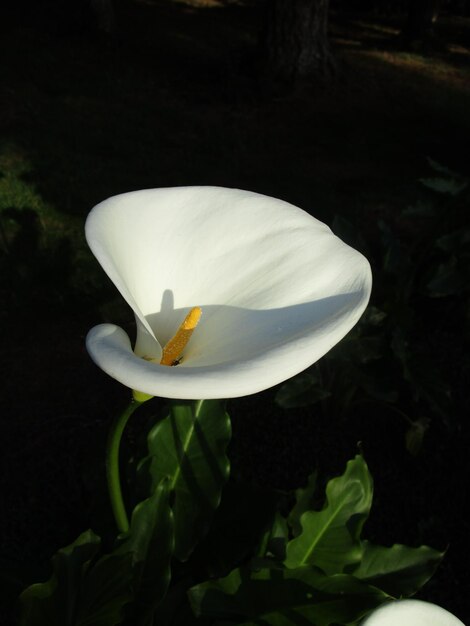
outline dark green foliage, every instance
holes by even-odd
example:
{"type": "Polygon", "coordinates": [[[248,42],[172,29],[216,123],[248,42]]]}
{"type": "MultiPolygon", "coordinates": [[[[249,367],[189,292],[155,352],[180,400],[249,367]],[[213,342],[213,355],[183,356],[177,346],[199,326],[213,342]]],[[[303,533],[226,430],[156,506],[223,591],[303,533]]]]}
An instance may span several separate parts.
{"type": "Polygon", "coordinates": [[[281,495],[275,491],[257,488],[247,483],[237,484],[231,479],[224,488],[220,505],[214,514],[209,533],[198,546],[193,556],[193,560],[205,573],[209,577],[217,577],[224,576],[236,565],[244,562],[254,554],[265,554],[266,543],[270,540],[272,525],[281,501],[281,495]]]}
{"type": "MultiPolygon", "coordinates": [[[[449,322],[454,314],[455,303],[467,302],[470,286],[470,231],[466,224],[466,209],[470,197],[468,180],[429,159],[430,166],[439,173],[439,178],[422,179],[422,183],[430,190],[420,203],[403,211],[402,218],[411,222],[410,230],[419,229],[420,237],[411,239],[398,236],[395,229],[383,219],[378,222],[380,241],[378,253],[365,243],[350,223],[343,217],[336,218],[333,225],[334,230],[348,242],[362,250],[372,259],[374,280],[372,303],[356,328],[320,362],[282,385],[276,393],[276,403],[287,409],[321,403],[321,409],[326,412],[347,414],[356,410],[357,405],[375,403],[378,409],[384,406],[405,418],[410,423],[405,443],[412,454],[418,453],[431,418],[435,416],[444,421],[449,428],[453,428],[451,386],[453,381],[440,366],[441,353],[429,354],[429,333],[436,330],[422,325],[435,299],[441,299],[448,309],[449,322]]],[[[462,326],[463,319],[454,321],[462,326]]]]}
{"type": "Polygon", "coordinates": [[[307,565],[314,565],[323,570],[325,574],[331,575],[343,572],[345,568],[360,562],[362,554],[360,539],[362,527],[369,514],[372,501],[372,481],[363,458],[358,456],[355,460],[348,463],[345,474],[329,482],[326,489],[326,503],[322,511],[306,510],[300,517],[301,532],[288,543],[285,564],[289,569],[307,565]]]}
{"type": "Polygon", "coordinates": [[[329,397],[331,392],[323,388],[320,384],[318,376],[314,370],[302,373],[292,379],[289,384],[285,384],[281,386],[276,395],[276,400],[281,407],[285,408],[292,408],[314,404],[329,397]]]}
{"type": "Polygon", "coordinates": [[[154,426],[148,436],[149,456],[141,463],[141,471],[150,475],[152,491],[163,478],[168,478],[175,520],[175,544],[174,555],[180,560],[186,560],[197,543],[207,532],[214,511],[219,505],[222,489],[228,477],[230,466],[225,452],[231,436],[231,428],[229,416],[224,410],[222,402],[214,400],[193,402],[182,402],[178,401],[171,403],[168,415],[154,426]]]}
{"type": "Polygon", "coordinates": [[[130,530],[124,537],[120,537],[120,544],[116,551],[119,556],[132,555],[133,581],[133,600],[129,613],[130,624],[145,624],[151,619],[156,608],[165,595],[171,579],[170,560],[173,554],[174,546],[174,520],[173,513],[169,505],[169,485],[167,480],[163,479],[156,487],[152,496],[136,506],[132,516],[130,530]]]}
{"type": "Polygon", "coordinates": [[[98,555],[100,548],[100,539],[90,530],[82,534],[74,543],[60,550],[53,558],[53,574],[49,581],[32,585],[21,594],[22,609],[20,626],[71,626],[94,623],[98,626],[121,624],[123,607],[130,599],[128,589],[132,574],[130,553],[122,558],[106,556],[92,564],[93,559],[98,555]],[[89,585],[90,579],[94,585],[89,585]]]}
{"type": "Polygon", "coordinates": [[[387,594],[352,577],[344,574],[327,576],[313,566],[286,570],[273,568],[254,570],[243,568],[235,570],[224,579],[199,585],[190,591],[191,603],[196,615],[205,615],[220,619],[229,620],[230,624],[284,626],[311,624],[317,626],[328,626],[332,624],[349,624],[359,619],[373,608],[388,598],[387,594]]]}
{"type": "Polygon", "coordinates": [[[170,562],[173,546],[173,518],[168,502],[168,487],[164,481],[156,489],[152,496],[138,505],[134,511],[129,532],[118,538],[117,547],[109,554],[100,554],[100,538],[91,531],[84,532],[74,543],[58,552],[53,559],[53,574],[49,581],[33,585],[25,590],[21,596],[22,608],[20,626],[115,626],[123,623],[127,612],[132,626],[146,626],[156,607],[164,595],[170,580],[170,562]]]}
{"type": "Polygon", "coordinates": [[[414,594],[417,590],[428,581],[443,558],[444,554],[426,546],[415,548],[396,544],[390,547],[376,546],[365,540],[362,544],[362,558],[360,564],[354,571],[354,576],[383,590],[387,593],[397,598],[414,594]]]}
{"type": "Polygon", "coordinates": [[[300,488],[296,490],[295,495],[296,502],[289,514],[287,519],[292,531],[294,537],[298,536],[301,532],[302,528],[300,520],[303,513],[314,508],[314,498],[317,485],[317,472],[313,472],[309,477],[307,486],[304,488],[300,488]]]}
{"type": "Polygon", "coordinates": [[[358,456],[349,462],[344,475],[330,480],[326,488],[326,502],[321,510],[316,510],[308,504],[313,494],[316,478],[311,478],[306,489],[297,491],[295,504],[286,519],[277,512],[264,537],[257,555],[243,566],[236,568],[223,578],[202,583],[189,590],[189,598],[195,614],[230,624],[284,626],[311,624],[317,626],[342,625],[355,623],[369,611],[386,600],[414,594],[431,576],[444,555],[426,546],[417,548],[395,545],[390,548],[374,545],[361,539],[361,532],[372,503],[372,481],[363,457],[358,456]]]}
{"type": "Polygon", "coordinates": [[[297,490],[289,510],[280,494],[256,492],[246,488],[227,487],[218,512],[222,483],[213,476],[227,476],[228,466],[225,451],[230,435],[230,422],[221,401],[172,403],[169,414],[149,431],[149,449],[160,456],[159,465],[143,460],[141,473],[151,468],[152,495],[134,508],[128,533],[119,536],[110,552],[103,550],[99,536],[87,530],[73,544],[59,551],[53,559],[53,576],[46,582],[29,586],[21,596],[21,626],[177,626],[229,624],[288,626],[311,624],[316,626],[345,625],[354,623],[379,604],[391,598],[412,595],[429,579],[444,555],[428,547],[412,548],[396,544],[389,549],[363,540],[361,534],[372,504],[372,479],[362,455],[349,462],[343,475],[328,481],[324,506],[316,507],[317,476],[314,472],[305,488],[297,490]],[[187,551],[175,553],[178,528],[187,551]],[[191,492],[189,478],[198,478],[197,489],[191,492]],[[171,563],[172,556],[185,563],[171,563]]]}

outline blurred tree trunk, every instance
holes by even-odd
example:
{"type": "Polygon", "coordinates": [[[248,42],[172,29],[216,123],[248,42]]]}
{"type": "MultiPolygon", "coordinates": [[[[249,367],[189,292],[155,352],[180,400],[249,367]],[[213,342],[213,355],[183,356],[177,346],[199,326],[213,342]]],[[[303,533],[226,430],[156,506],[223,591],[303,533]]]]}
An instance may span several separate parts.
{"type": "Polygon", "coordinates": [[[408,17],[406,26],[404,30],[405,39],[412,44],[416,42],[424,42],[432,38],[434,33],[434,26],[438,18],[441,2],[440,0],[409,0],[408,11],[408,17]]]}
{"type": "Polygon", "coordinates": [[[268,78],[292,83],[296,78],[308,76],[326,78],[330,77],[334,71],[334,61],[330,49],[327,32],[329,0],[268,0],[267,12],[261,39],[261,56],[262,68],[268,78]]]}

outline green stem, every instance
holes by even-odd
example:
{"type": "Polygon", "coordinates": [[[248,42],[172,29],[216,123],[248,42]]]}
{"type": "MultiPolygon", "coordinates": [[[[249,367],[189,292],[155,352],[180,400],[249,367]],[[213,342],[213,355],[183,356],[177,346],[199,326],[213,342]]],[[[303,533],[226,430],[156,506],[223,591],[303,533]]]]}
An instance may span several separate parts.
{"type": "Polygon", "coordinates": [[[106,452],[106,471],[109,495],[112,509],[117,527],[121,533],[129,531],[129,523],[123,499],[120,479],[119,464],[119,451],[122,434],[129,419],[134,412],[142,403],[137,401],[133,400],[128,406],[112,423],[108,436],[106,452]]]}

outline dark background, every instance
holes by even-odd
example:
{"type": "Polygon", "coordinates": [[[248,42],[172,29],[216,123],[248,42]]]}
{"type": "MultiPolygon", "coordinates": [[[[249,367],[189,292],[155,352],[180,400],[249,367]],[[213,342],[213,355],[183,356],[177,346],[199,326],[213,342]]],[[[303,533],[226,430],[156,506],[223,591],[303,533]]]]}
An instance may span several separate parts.
{"type": "MultiPolygon", "coordinates": [[[[442,2],[435,22],[413,34],[406,2],[332,2],[329,11],[329,62],[305,72],[280,74],[266,48],[277,44],[267,36],[269,23],[264,2],[141,0],[116,1],[114,21],[103,19],[89,2],[6,2],[0,24],[0,251],[1,511],[2,620],[12,624],[18,592],[27,585],[48,578],[50,556],[94,523],[94,506],[106,506],[106,495],[97,488],[104,476],[102,460],[107,423],[128,400],[129,392],[94,367],[83,346],[87,329],[105,319],[132,328],[132,318],[88,250],[83,235],[84,219],[93,205],[111,195],[139,188],[205,184],[244,188],[288,200],[326,222],[370,257],[375,281],[372,305],[388,315],[383,331],[364,325],[358,339],[374,337],[374,356],[334,357],[320,366],[335,400],[285,410],[275,402],[276,389],[229,403],[234,433],[230,450],[233,480],[287,491],[303,484],[316,467],[324,480],[340,472],[361,446],[375,480],[375,503],[365,536],[379,543],[428,544],[448,551],[444,563],[420,595],[454,612],[462,620],[470,619],[468,571],[470,525],[467,516],[469,466],[468,338],[469,322],[467,226],[468,193],[437,192],[419,181],[439,176],[429,159],[452,171],[441,176],[463,185],[470,175],[470,11],[468,2],[442,2]],[[442,235],[462,234],[462,247],[434,248],[442,235]],[[393,392],[377,393],[385,379],[393,392]],[[404,296],[399,290],[413,272],[404,296]],[[359,383],[352,372],[364,374],[359,383]]],[[[136,424],[129,429],[128,446],[140,430],[136,424]]]]}

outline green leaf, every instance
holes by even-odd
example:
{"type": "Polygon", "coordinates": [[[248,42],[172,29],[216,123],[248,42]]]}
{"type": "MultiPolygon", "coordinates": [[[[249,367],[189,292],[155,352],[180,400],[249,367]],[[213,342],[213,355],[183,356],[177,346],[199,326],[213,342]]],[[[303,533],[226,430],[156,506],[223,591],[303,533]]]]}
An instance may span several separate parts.
{"type": "Polygon", "coordinates": [[[147,623],[167,591],[170,579],[170,563],[173,545],[173,517],[169,502],[169,495],[166,481],[162,481],[152,496],[136,506],[133,512],[129,531],[120,537],[117,548],[110,554],[98,560],[83,582],[81,597],[76,626],[113,626],[123,623],[125,606],[133,626],[147,623]]]}
{"type": "Polygon", "coordinates": [[[366,310],[363,315],[361,321],[364,326],[370,325],[373,326],[381,326],[384,321],[387,317],[387,313],[374,306],[368,306],[366,310]]]}
{"type": "Polygon", "coordinates": [[[20,596],[21,608],[20,626],[75,626],[75,618],[81,585],[92,560],[100,549],[100,538],[89,530],[80,535],[72,544],[59,550],[52,559],[53,573],[51,577],[47,582],[34,584],[27,588],[20,596]]]}
{"type": "Polygon", "coordinates": [[[413,217],[424,218],[433,218],[436,214],[436,207],[434,203],[426,202],[419,200],[414,204],[409,205],[403,209],[401,213],[403,217],[408,217],[415,218],[413,217]]]}
{"type": "Polygon", "coordinates": [[[362,547],[360,541],[360,533],[371,508],[373,487],[371,477],[364,459],[358,455],[355,459],[348,462],[345,473],[341,476],[330,480],[326,488],[326,502],[322,511],[306,511],[300,518],[302,533],[290,541],[287,547],[287,557],[285,563],[287,567],[294,568],[308,564],[318,567],[328,574],[342,573],[345,567],[359,562],[362,555],[362,547]]]}
{"type": "Polygon", "coordinates": [[[332,624],[349,624],[359,619],[388,598],[387,594],[349,575],[343,574],[327,576],[318,569],[309,567],[288,570],[265,568],[255,572],[245,568],[236,569],[223,579],[203,583],[189,590],[189,599],[196,615],[210,616],[214,618],[229,620],[248,626],[261,625],[283,626],[311,624],[317,626],[328,626],[332,624]]]}
{"type": "Polygon", "coordinates": [[[234,568],[244,562],[255,553],[264,557],[263,542],[271,532],[273,520],[277,511],[280,499],[280,494],[272,490],[261,489],[246,483],[238,484],[230,480],[223,491],[220,505],[214,515],[209,533],[197,546],[191,557],[191,562],[196,561],[199,568],[209,576],[214,577],[224,576],[234,568]]]}
{"type": "Polygon", "coordinates": [[[272,523],[265,533],[258,549],[259,560],[270,559],[274,559],[281,563],[283,562],[286,557],[286,547],[289,533],[286,519],[278,512],[276,512],[272,523]]]}
{"type": "Polygon", "coordinates": [[[426,187],[438,193],[451,195],[452,196],[456,196],[467,187],[467,182],[453,178],[448,178],[437,177],[433,178],[424,178],[419,181],[426,187]]]}
{"type": "Polygon", "coordinates": [[[229,475],[229,461],[226,455],[226,449],[231,437],[231,424],[222,402],[217,400],[207,400],[194,402],[176,402],[171,404],[168,416],[154,426],[148,436],[149,457],[144,460],[141,470],[149,472],[153,488],[164,478],[169,478],[169,489],[172,493],[175,528],[175,545],[174,554],[181,561],[187,560],[198,541],[207,533],[214,511],[219,505],[222,489],[229,475]]]}
{"type": "Polygon", "coordinates": [[[298,536],[302,530],[300,519],[303,513],[313,508],[314,499],[316,487],[317,487],[318,473],[315,471],[309,476],[307,486],[304,488],[300,488],[295,491],[296,502],[288,516],[287,520],[292,530],[294,537],[298,536]]]}
{"type": "Polygon", "coordinates": [[[383,269],[385,273],[402,279],[404,270],[408,270],[411,266],[411,262],[408,253],[404,248],[400,240],[387,223],[379,218],[378,224],[381,234],[381,240],[383,251],[383,269]]]}
{"type": "Polygon", "coordinates": [[[413,548],[397,544],[390,547],[376,546],[364,540],[363,545],[363,557],[359,566],[354,570],[353,575],[358,578],[381,589],[391,596],[397,597],[413,595],[429,580],[442,560],[444,553],[425,546],[413,548]]]}
{"type": "Polygon", "coordinates": [[[133,580],[132,555],[128,553],[120,556],[106,555],[97,561],[83,581],[80,592],[80,599],[77,605],[75,626],[115,626],[122,623],[124,616],[124,608],[133,598],[133,580]]]}
{"type": "Polygon", "coordinates": [[[424,436],[428,429],[431,422],[429,418],[423,417],[415,420],[410,420],[410,425],[407,430],[405,436],[406,449],[414,456],[418,455],[422,447],[424,436]]]}
{"type": "Polygon", "coordinates": [[[446,176],[453,177],[459,177],[459,175],[448,168],[437,162],[429,157],[426,158],[426,159],[430,167],[436,171],[437,172],[446,176]]]}
{"type": "Polygon", "coordinates": [[[121,539],[119,547],[113,554],[126,556],[130,554],[132,559],[134,598],[131,608],[132,612],[133,624],[145,623],[145,619],[152,615],[155,609],[165,595],[171,578],[170,562],[174,546],[174,529],[173,514],[169,504],[169,493],[168,482],[165,478],[157,487],[152,496],[136,506],[133,512],[129,531],[121,539]]]}
{"type": "Polygon", "coordinates": [[[443,376],[436,377],[434,362],[418,354],[410,349],[409,343],[401,331],[398,329],[394,332],[391,346],[394,354],[401,364],[403,371],[403,376],[410,385],[415,402],[424,401],[433,412],[437,413],[440,417],[446,421],[448,420],[452,391],[450,386],[443,376]]]}
{"type": "Polygon", "coordinates": [[[470,243],[470,229],[461,229],[448,233],[438,238],[435,243],[436,247],[448,253],[457,253],[467,250],[470,243]]]}
{"type": "Polygon", "coordinates": [[[318,378],[313,372],[303,372],[281,385],[275,396],[275,400],[278,405],[286,409],[312,405],[330,396],[332,394],[320,386],[318,378]]]}
{"type": "Polygon", "coordinates": [[[366,364],[370,362],[375,361],[383,357],[385,341],[382,335],[378,336],[360,336],[344,340],[335,351],[335,355],[345,361],[351,361],[357,364],[366,364]]]}
{"type": "Polygon", "coordinates": [[[407,360],[402,361],[404,377],[411,385],[415,402],[424,401],[430,409],[446,421],[449,419],[449,408],[451,404],[452,392],[449,382],[445,380],[444,376],[436,377],[435,370],[435,364],[419,355],[415,354],[409,353],[407,360]]]}
{"type": "Polygon", "coordinates": [[[388,374],[388,369],[384,373],[382,368],[378,368],[376,367],[371,370],[364,367],[356,372],[357,385],[370,397],[381,402],[394,404],[398,401],[399,395],[398,391],[393,386],[393,380],[388,374]]]}
{"type": "Polygon", "coordinates": [[[112,553],[97,559],[101,539],[91,531],[84,533],[72,544],[58,551],[53,560],[53,575],[49,581],[33,585],[24,591],[20,598],[22,605],[20,626],[116,626],[122,623],[125,607],[132,602],[133,626],[144,622],[147,616],[152,614],[154,609],[165,594],[170,578],[170,561],[173,542],[172,514],[168,501],[168,489],[163,482],[155,491],[152,497],[139,504],[134,511],[129,532],[120,538],[119,546],[112,553]]]}
{"type": "Polygon", "coordinates": [[[443,297],[460,294],[468,290],[469,286],[469,273],[467,268],[460,266],[456,257],[452,255],[449,259],[439,265],[429,280],[426,286],[428,294],[432,297],[443,297]]]}
{"type": "MultiPolygon", "coordinates": [[[[154,618],[153,625],[156,626],[214,626],[212,620],[198,619],[194,614],[189,603],[188,594],[188,589],[194,582],[191,576],[186,576],[171,585],[164,599],[157,608],[154,618]]],[[[131,620],[130,626],[134,626],[131,620]]]]}

